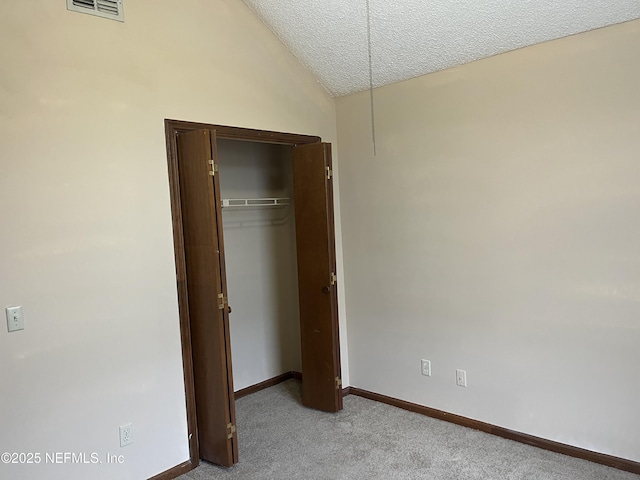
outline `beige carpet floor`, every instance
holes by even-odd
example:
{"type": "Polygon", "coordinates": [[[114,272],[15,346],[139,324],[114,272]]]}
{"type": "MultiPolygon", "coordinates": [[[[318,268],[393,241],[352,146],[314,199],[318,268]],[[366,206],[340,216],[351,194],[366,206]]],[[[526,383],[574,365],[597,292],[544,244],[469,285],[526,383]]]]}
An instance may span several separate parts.
{"type": "Polygon", "coordinates": [[[240,463],[228,469],[203,462],[198,468],[182,476],[179,480],[238,480],[242,479],[271,480],[418,480],[467,480],[484,479],[507,480],[640,480],[640,476],[589,462],[561,455],[441,421],[352,395],[345,397],[344,410],[337,414],[322,413],[303,407],[301,403],[301,384],[297,381],[291,380],[236,401],[240,463]]]}

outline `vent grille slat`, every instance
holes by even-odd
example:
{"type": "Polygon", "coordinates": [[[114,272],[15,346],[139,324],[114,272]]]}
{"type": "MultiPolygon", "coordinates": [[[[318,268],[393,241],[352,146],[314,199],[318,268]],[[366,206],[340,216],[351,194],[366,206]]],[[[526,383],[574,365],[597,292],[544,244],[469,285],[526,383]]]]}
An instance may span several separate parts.
{"type": "Polygon", "coordinates": [[[95,4],[93,0],[73,0],[73,5],[79,7],[87,8],[91,9],[95,9],[95,4]]]}
{"type": "Polygon", "coordinates": [[[118,5],[117,1],[111,0],[97,0],[97,9],[102,12],[109,13],[114,15],[118,15],[118,5]]]}

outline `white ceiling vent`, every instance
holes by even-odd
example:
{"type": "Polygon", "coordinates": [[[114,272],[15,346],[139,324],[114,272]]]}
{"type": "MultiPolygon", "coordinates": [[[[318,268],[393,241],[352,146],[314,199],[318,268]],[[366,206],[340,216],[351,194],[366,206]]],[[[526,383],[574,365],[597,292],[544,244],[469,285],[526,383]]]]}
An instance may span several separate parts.
{"type": "Polygon", "coordinates": [[[94,15],[124,22],[123,7],[123,0],[67,0],[67,8],[72,11],[94,15]]]}

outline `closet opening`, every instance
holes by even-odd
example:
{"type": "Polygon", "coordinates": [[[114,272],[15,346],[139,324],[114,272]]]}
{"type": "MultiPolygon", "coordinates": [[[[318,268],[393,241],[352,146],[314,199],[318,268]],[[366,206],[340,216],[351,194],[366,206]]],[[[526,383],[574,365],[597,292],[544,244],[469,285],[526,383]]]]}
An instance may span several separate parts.
{"type": "Polygon", "coordinates": [[[235,417],[235,391],[248,389],[276,377],[302,371],[303,405],[334,413],[342,408],[335,262],[331,146],[317,137],[170,120],[165,120],[173,226],[190,454],[188,469],[196,467],[200,458],[225,466],[235,464],[239,458],[235,417]]]}
{"type": "Polygon", "coordinates": [[[291,372],[302,372],[295,225],[295,215],[293,201],[292,146],[225,139],[218,139],[219,171],[228,295],[228,303],[233,309],[229,319],[233,368],[233,384],[236,392],[291,372]]]}

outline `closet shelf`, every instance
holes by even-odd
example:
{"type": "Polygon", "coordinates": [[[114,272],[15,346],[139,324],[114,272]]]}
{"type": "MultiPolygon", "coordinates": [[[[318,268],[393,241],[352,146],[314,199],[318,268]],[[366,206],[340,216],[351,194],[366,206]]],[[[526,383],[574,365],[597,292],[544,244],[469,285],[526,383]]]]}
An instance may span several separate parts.
{"type": "Polygon", "coordinates": [[[221,203],[223,208],[232,207],[236,208],[239,207],[258,207],[281,206],[291,205],[292,203],[290,198],[285,198],[281,197],[279,198],[250,198],[244,199],[240,198],[228,199],[222,199],[221,203]]]}

